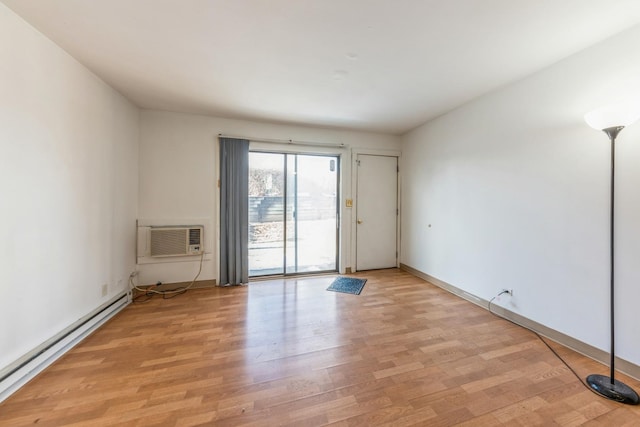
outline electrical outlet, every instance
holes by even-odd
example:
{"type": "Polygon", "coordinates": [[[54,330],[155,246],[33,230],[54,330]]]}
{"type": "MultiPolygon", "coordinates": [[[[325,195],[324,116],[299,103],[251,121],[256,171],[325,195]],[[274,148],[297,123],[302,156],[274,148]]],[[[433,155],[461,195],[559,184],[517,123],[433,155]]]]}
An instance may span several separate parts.
{"type": "Polygon", "coordinates": [[[508,294],[511,296],[513,296],[513,289],[502,289],[502,291],[500,292],[508,294]]]}
{"type": "Polygon", "coordinates": [[[101,289],[102,297],[107,296],[108,292],[108,284],[103,284],[101,289]]]}

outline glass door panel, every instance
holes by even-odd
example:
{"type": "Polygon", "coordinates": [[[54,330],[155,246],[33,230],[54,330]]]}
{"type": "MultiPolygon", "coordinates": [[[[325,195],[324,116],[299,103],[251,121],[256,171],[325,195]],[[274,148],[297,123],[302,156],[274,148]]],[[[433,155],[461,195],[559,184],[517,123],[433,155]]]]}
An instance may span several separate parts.
{"type": "Polygon", "coordinates": [[[249,158],[249,276],[284,274],[284,229],[285,172],[285,154],[251,152],[249,158]]]}
{"type": "Polygon", "coordinates": [[[337,267],[337,190],[338,178],[337,157],[306,155],[297,155],[296,162],[295,178],[296,183],[295,212],[296,249],[295,254],[295,269],[287,268],[287,272],[303,273],[323,271],[335,271],[337,267]]]}

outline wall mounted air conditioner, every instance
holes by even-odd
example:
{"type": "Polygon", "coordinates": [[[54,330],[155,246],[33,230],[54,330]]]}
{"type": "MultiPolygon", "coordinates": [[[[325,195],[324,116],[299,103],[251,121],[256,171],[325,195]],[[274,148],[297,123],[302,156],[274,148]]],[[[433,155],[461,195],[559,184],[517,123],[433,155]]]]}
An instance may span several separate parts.
{"type": "Polygon", "coordinates": [[[201,255],[204,249],[203,240],[203,226],[154,226],[148,228],[148,236],[147,245],[148,255],[152,257],[163,257],[182,256],[201,255]]]}

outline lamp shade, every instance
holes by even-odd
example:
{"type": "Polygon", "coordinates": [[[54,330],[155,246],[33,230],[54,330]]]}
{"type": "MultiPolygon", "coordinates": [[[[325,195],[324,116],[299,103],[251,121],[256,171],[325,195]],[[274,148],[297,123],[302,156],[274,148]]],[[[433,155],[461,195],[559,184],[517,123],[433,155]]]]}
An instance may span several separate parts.
{"type": "Polygon", "coordinates": [[[636,121],[640,118],[640,107],[637,105],[622,104],[620,105],[611,105],[599,108],[586,114],[584,117],[588,125],[595,129],[600,130],[620,126],[624,127],[628,126],[636,121]]]}

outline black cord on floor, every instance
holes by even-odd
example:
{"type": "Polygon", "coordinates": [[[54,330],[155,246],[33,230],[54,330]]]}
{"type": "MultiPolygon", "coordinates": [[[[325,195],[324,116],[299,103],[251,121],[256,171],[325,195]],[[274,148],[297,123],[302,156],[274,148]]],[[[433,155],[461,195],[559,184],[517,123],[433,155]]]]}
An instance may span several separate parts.
{"type": "Polygon", "coordinates": [[[186,293],[188,289],[185,287],[181,287],[167,291],[159,291],[154,289],[151,292],[151,288],[145,292],[140,292],[140,294],[133,298],[131,302],[138,303],[145,303],[149,301],[156,295],[162,295],[162,299],[171,299],[182,294],[186,293]],[[140,299],[145,296],[147,298],[140,299]]]}
{"type": "Polygon", "coordinates": [[[491,306],[493,301],[498,297],[504,294],[510,292],[503,290],[489,301],[488,307],[488,311],[495,316],[499,318],[507,321],[515,325],[527,330],[531,332],[553,353],[573,374],[580,383],[590,391],[599,396],[599,394],[588,385],[576,372],[546,341],[540,334],[533,330],[525,326],[519,324],[491,310],[491,306]]]}
{"type": "Polygon", "coordinates": [[[149,301],[153,298],[153,294],[145,293],[141,293],[132,299],[132,302],[135,303],[145,303],[149,301]],[[141,299],[142,297],[146,297],[145,299],[141,299]]]}
{"type": "MultiPolygon", "coordinates": [[[[129,283],[132,290],[136,290],[141,293],[141,294],[133,298],[133,302],[145,303],[152,299],[154,295],[162,295],[164,299],[170,299],[187,292],[193,286],[200,275],[202,270],[203,261],[205,253],[203,250],[200,257],[199,269],[196,275],[189,285],[170,290],[160,291],[155,289],[156,285],[152,285],[146,288],[142,288],[136,285],[133,280],[135,275],[133,272],[129,278],[129,283]],[[137,300],[143,295],[147,297],[146,299],[139,301],[137,300]]],[[[157,285],[161,284],[159,281],[157,285]]]]}
{"type": "Polygon", "coordinates": [[[183,294],[187,292],[187,288],[185,287],[181,287],[179,288],[173,289],[171,293],[162,293],[163,297],[163,299],[170,299],[183,294]]]}

